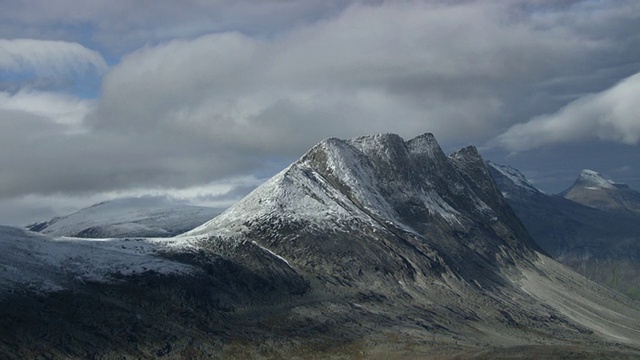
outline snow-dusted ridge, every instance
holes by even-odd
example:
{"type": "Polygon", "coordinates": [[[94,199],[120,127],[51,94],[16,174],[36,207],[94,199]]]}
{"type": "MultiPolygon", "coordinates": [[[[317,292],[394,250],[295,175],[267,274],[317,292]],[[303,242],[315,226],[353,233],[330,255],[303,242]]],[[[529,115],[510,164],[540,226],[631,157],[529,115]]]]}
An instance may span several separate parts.
{"type": "Polygon", "coordinates": [[[85,282],[89,281],[106,282],[118,281],[118,277],[141,274],[151,272],[162,274],[185,274],[195,272],[194,268],[159,256],[161,252],[170,250],[176,243],[176,239],[148,238],[95,239],[60,237],[53,237],[16,228],[0,226],[0,268],[2,272],[0,279],[0,288],[5,290],[24,287],[38,291],[57,291],[70,287],[76,281],[85,282]]]}
{"type": "MultiPolygon", "coordinates": [[[[401,221],[393,207],[386,199],[388,195],[382,194],[383,189],[403,198],[416,197],[430,213],[441,217],[449,223],[459,223],[458,212],[433,189],[412,189],[404,184],[384,183],[385,179],[375,172],[376,168],[371,159],[382,160],[386,165],[394,166],[394,159],[400,156],[423,156],[427,158],[442,157],[441,161],[447,160],[431,134],[411,140],[404,147],[405,141],[396,134],[369,135],[347,140],[329,138],[319,143],[300,159],[260,186],[240,202],[210,221],[180,236],[186,237],[199,235],[222,236],[247,230],[246,218],[266,218],[278,212],[312,222],[310,226],[320,227],[356,217],[363,219],[374,227],[380,227],[376,219],[389,219],[397,226],[411,232],[401,221]],[[409,153],[398,154],[393,151],[409,153]]],[[[488,209],[485,204],[478,204],[479,208],[488,209]]]]}
{"type": "MultiPolygon", "coordinates": [[[[521,172],[514,168],[509,166],[497,164],[488,160],[487,164],[491,167],[496,170],[515,185],[525,191],[532,192],[536,193],[541,191],[531,184],[521,172]]],[[[509,194],[507,193],[502,195],[509,196],[509,194]]]]}
{"type": "Polygon", "coordinates": [[[594,208],[602,210],[623,212],[629,214],[640,214],[640,192],[635,191],[625,184],[615,182],[592,170],[582,170],[572,186],[558,194],[569,200],[594,208]]]}
{"type": "Polygon", "coordinates": [[[181,204],[164,197],[142,197],[140,198],[124,198],[103,202],[77,211],[66,216],[54,218],[50,221],[31,225],[26,228],[31,230],[54,236],[67,236],[89,238],[154,237],[171,237],[197,226],[205,222],[220,213],[221,209],[181,204]]]}

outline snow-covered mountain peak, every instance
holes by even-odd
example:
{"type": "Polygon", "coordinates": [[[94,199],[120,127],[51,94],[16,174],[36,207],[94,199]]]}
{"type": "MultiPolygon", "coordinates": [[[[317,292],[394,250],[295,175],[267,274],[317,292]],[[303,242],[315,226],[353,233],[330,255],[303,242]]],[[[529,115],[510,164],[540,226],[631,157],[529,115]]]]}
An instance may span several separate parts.
{"type": "Polygon", "coordinates": [[[640,213],[640,193],[634,190],[630,189],[628,185],[615,182],[592,170],[582,170],[572,186],[559,194],[565,198],[584,205],[603,210],[610,210],[636,213],[640,213]]]}
{"type": "Polygon", "coordinates": [[[606,189],[612,189],[616,188],[613,181],[604,177],[599,173],[595,171],[587,169],[585,169],[580,172],[578,179],[576,180],[576,184],[587,187],[606,189]]]}
{"type": "MultiPolygon", "coordinates": [[[[298,160],[258,188],[238,203],[207,223],[182,235],[194,237],[206,246],[227,248],[254,242],[274,253],[282,255],[288,251],[287,239],[298,238],[310,247],[328,247],[329,253],[353,245],[312,241],[316,237],[323,238],[328,233],[350,234],[357,237],[363,233],[408,234],[416,238],[431,237],[436,247],[446,248],[464,246],[438,234],[449,233],[466,234],[481,223],[487,228],[518,220],[510,213],[504,211],[505,204],[476,149],[472,147],[466,148],[449,158],[442,151],[432,134],[425,134],[407,141],[394,134],[381,134],[344,140],[329,138],[316,145],[298,160]]],[[[509,239],[519,239],[513,243],[505,238],[492,238],[497,242],[471,246],[482,246],[490,257],[501,245],[521,249],[536,248],[524,232],[509,239]]],[[[355,241],[369,241],[377,236],[368,235],[355,241]]],[[[292,264],[296,259],[287,258],[292,264]]],[[[520,254],[531,254],[526,250],[520,254]]]]}

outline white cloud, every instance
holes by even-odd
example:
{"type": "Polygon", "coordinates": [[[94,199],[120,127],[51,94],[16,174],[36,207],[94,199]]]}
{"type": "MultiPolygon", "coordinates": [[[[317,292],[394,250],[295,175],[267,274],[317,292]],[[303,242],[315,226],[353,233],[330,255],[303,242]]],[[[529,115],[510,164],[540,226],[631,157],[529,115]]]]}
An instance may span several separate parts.
{"type": "Polygon", "coordinates": [[[96,102],[92,100],[80,99],[67,95],[57,93],[22,90],[14,94],[4,92],[0,92],[0,112],[5,111],[23,112],[24,113],[34,115],[61,125],[65,125],[79,130],[87,114],[92,111],[96,102]]]}
{"type": "Polygon", "coordinates": [[[584,96],[570,103],[555,113],[538,116],[523,124],[514,125],[496,139],[497,143],[513,151],[525,150],[555,143],[570,142],[596,139],[634,145],[640,143],[640,103],[637,98],[640,93],[640,72],[625,79],[611,88],[599,93],[584,96]]]}
{"type": "Polygon", "coordinates": [[[0,39],[0,70],[14,72],[32,72],[40,76],[66,77],[70,75],[88,72],[103,73],[107,68],[107,64],[100,54],[77,43],[62,41],[56,41],[29,39],[0,39]]]}

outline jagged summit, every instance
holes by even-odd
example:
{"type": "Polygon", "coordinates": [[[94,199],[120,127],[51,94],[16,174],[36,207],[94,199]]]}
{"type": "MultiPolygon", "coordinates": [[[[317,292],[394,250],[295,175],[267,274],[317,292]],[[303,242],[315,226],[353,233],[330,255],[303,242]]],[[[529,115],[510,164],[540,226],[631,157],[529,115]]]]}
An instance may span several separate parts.
{"type": "MultiPolygon", "coordinates": [[[[449,179],[442,179],[442,175],[431,170],[442,165],[450,174],[453,168],[432,134],[427,133],[407,141],[395,134],[382,134],[358,137],[347,140],[329,138],[320,142],[299,159],[253,192],[246,199],[211,221],[187,233],[189,235],[204,234],[211,230],[216,230],[230,215],[239,211],[252,211],[255,203],[259,212],[269,212],[272,207],[298,211],[296,203],[307,203],[309,199],[317,200],[329,196],[332,201],[313,201],[303,207],[316,223],[322,220],[323,211],[316,212],[317,208],[327,206],[334,202],[340,203],[334,214],[341,214],[348,209],[348,215],[355,211],[366,211],[378,217],[396,218],[398,215],[389,202],[389,197],[408,196],[416,190],[430,192],[429,196],[420,195],[430,213],[452,222],[457,222],[455,210],[439,194],[434,191],[436,186],[450,188],[449,179]]],[[[461,181],[459,174],[453,174],[453,180],[461,181]]],[[[478,202],[477,207],[487,206],[478,202]]]]}
{"type": "MultiPolygon", "coordinates": [[[[429,276],[445,273],[449,276],[482,282],[501,281],[492,268],[497,262],[507,266],[521,259],[536,258],[535,251],[539,249],[507,206],[489,175],[482,159],[474,147],[466,148],[447,157],[432,134],[424,134],[407,141],[394,134],[380,134],[344,140],[329,138],[316,145],[298,160],[251,193],[243,200],[209,222],[183,235],[202,237],[204,242],[218,249],[252,242],[287,260],[287,264],[314,264],[312,272],[327,272],[328,259],[332,259],[330,266],[346,269],[379,267],[370,262],[391,251],[407,260],[398,262],[385,259],[387,272],[395,275],[411,273],[429,276]]],[[[348,270],[341,281],[359,281],[348,270]]],[[[370,273],[371,279],[381,275],[370,273]]]]}

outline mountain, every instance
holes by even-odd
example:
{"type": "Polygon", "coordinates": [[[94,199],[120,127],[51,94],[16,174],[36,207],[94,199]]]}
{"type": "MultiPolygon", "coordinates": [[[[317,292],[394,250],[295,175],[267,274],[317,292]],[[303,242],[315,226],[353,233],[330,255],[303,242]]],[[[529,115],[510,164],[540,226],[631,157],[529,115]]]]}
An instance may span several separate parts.
{"type": "MultiPolygon", "coordinates": [[[[346,140],[329,139],[319,144],[300,159],[221,215],[188,233],[199,245],[230,256],[242,253],[239,248],[255,245],[266,249],[309,281],[312,291],[328,296],[334,304],[331,313],[338,312],[346,321],[366,324],[367,314],[390,314],[383,320],[413,336],[422,336],[389,318],[398,316],[425,327],[429,334],[452,331],[462,338],[495,344],[495,338],[478,334],[499,334],[510,341],[525,343],[531,332],[541,332],[546,343],[551,327],[556,337],[566,331],[560,323],[576,325],[570,332],[589,333],[595,322],[608,327],[598,316],[605,315],[594,308],[621,301],[616,295],[558,266],[541,252],[499,192],[475,148],[465,148],[447,157],[429,133],[406,142],[396,135],[387,134],[346,140]],[[539,320],[550,316],[564,319],[558,323],[544,325],[539,320]],[[559,303],[563,310],[542,315],[549,305],[555,309],[559,303]],[[572,308],[568,301],[589,304],[586,308],[572,308]],[[612,297],[602,303],[601,290],[612,297]],[[501,328],[508,319],[514,320],[509,328],[501,328]],[[461,322],[470,327],[461,331],[461,322]]],[[[636,330],[621,330],[616,336],[635,336],[636,330]]],[[[639,319],[634,309],[628,319],[639,319]]],[[[610,336],[618,330],[608,329],[605,336],[610,336]]],[[[254,267],[253,261],[245,260],[245,266],[254,267]]],[[[305,308],[304,313],[315,313],[305,308]]]]}
{"type": "Polygon", "coordinates": [[[28,225],[26,229],[50,235],[89,238],[146,237],[171,237],[191,229],[209,220],[220,213],[222,209],[180,204],[163,197],[142,197],[138,198],[123,198],[99,203],[62,217],[57,217],[49,221],[28,225]]]}
{"type": "Polygon", "coordinates": [[[579,176],[571,187],[565,190],[561,194],[565,198],[584,205],[598,209],[610,211],[611,210],[640,214],[640,192],[630,189],[627,184],[616,183],[611,180],[607,179],[597,172],[590,170],[582,170],[579,176]]]}
{"type": "MultiPolygon", "coordinates": [[[[488,168],[497,185],[530,234],[545,251],[559,261],[590,278],[640,300],[640,221],[640,217],[628,210],[622,211],[617,207],[604,206],[599,208],[576,202],[560,195],[547,194],[539,191],[517,170],[509,167],[488,162],[488,168]]],[[[571,189],[584,189],[595,194],[606,188],[613,192],[623,188],[591,171],[583,171],[571,189]]],[[[634,190],[623,190],[628,193],[634,190]]]]}
{"type": "MultiPolygon", "coordinates": [[[[158,259],[176,266],[136,273],[103,269],[96,280],[78,278],[77,272],[56,291],[45,292],[16,284],[0,298],[0,353],[11,358],[113,358],[125,356],[132,358],[430,358],[637,358],[640,354],[640,305],[567,269],[544,254],[503,198],[476,149],[469,146],[446,157],[431,133],[406,141],[393,133],[343,140],[332,138],[319,143],[298,160],[211,221],[171,239],[120,239],[99,241],[75,239],[92,243],[88,250],[102,254],[129,245],[143,259],[158,259]]],[[[28,259],[30,248],[17,239],[0,242],[4,250],[24,246],[28,259]]],[[[61,240],[40,235],[47,243],[61,240]]],[[[129,259],[131,268],[140,262],[129,259]]]]}

